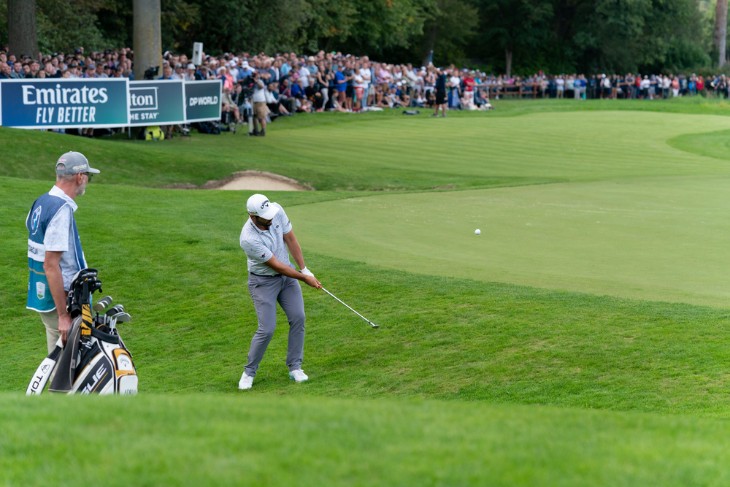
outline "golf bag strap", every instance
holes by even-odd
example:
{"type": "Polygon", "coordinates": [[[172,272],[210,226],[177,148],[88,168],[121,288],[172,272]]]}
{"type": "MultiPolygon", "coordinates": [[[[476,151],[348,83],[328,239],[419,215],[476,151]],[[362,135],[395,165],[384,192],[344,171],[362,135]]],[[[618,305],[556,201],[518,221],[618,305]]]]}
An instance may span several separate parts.
{"type": "Polygon", "coordinates": [[[49,391],[54,392],[62,392],[66,393],[72,389],[73,381],[75,374],[75,367],[74,360],[78,353],[80,336],[80,327],[81,317],[79,316],[72,321],[71,329],[68,334],[66,344],[59,359],[56,373],[49,387],[49,391]]]}
{"type": "Polygon", "coordinates": [[[91,327],[91,335],[99,340],[104,342],[116,344],[118,345],[120,342],[118,335],[112,335],[101,331],[94,327],[91,327]]]}

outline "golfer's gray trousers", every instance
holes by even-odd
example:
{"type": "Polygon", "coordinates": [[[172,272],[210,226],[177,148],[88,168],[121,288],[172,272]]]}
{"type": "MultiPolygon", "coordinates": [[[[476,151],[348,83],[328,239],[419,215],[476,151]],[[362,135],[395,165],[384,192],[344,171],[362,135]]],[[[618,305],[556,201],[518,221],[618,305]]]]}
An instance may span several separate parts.
{"type": "Polygon", "coordinates": [[[289,323],[288,346],[286,364],[290,371],[300,369],[303,361],[305,330],[305,316],[302,291],[298,280],[281,275],[271,277],[249,274],[248,285],[258,319],[258,328],[252,339],[245,371],[248,376],[254,377],[276,328],[276,303],[280,303],[289,323]]]}

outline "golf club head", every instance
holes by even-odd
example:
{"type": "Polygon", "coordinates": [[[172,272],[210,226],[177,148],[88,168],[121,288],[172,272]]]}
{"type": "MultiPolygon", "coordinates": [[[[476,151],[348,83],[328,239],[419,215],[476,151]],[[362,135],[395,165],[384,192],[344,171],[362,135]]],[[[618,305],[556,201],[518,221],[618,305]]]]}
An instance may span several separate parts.
{"type": "Polygon", "coordinates": [[[106,313],[107,316],[111,316],[118,313],[124,312],[124,306],[121,304],[117,304],[108,310],[106,313]]]}
{"type": "Polygon", "coordinates": [[[111,303],[112,301],[112,297],[110,296],[106,296],[96,302],[93,306],[93,310],[99,313],[103,312],[111,303]]]}
{"type": "Polygon", "coordinates": [[[115,322],[116,323],[125,323],[130,322],[132,318],[130,314],[125,312],[122,312],[112,316],[112,318],[115,322]]]}

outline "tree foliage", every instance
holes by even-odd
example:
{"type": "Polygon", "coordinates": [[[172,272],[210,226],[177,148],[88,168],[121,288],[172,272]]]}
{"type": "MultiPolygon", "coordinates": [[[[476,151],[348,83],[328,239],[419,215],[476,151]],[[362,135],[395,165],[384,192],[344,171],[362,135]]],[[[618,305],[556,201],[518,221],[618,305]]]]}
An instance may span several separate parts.
{"type": "MultiPolygon", "coordinates": [[[[579,72],[673,71],[711,65],[715,12],[713,0],[276,0],[162,0],[162,49],[191,53],[193,42],[202,42],[207,53],[240,52],[294,52],[339,51],[395,62],[423,63],[430,59],[439,65],[472,62],[503,72],[510,68],[519,74],[541,70],[552,72],[579,72]]],[[[132,45],[132,8],[129,0],[37,0],[37,26],[39,49],[45,53],[84,46],[89,51],[132,45]]],[[[7,1],[0,3],[0,43],[7,43],[7,1]]]]}
{"type": "Polygon", "coordinates": [[[466,61],[468,49],[472,46],[475,40],[479,21],[477,7],[469,2],[465,2],[461,0],[438,0],[425,11],[427,18],[424,25],[423,34],[411,48],[411,56],[425,64],[431,60],[438,65],[453,63],[462,63],[466,61]]]}

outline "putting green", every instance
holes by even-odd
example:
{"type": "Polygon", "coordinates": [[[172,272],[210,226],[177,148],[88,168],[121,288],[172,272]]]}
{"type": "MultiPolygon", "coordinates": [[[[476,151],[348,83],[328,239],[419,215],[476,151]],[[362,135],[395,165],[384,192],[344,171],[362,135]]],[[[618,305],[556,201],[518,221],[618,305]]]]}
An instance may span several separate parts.
{"type": "Polygon", "coordinates": [[[296,231],[305,248],[317,252],[390,268],[422,273],[644,299],[726,306],[730,297],[730,219],[730,178],[671,178],[622,182],[572,183],[433,194],[386,195],[321,203],[292,208],[289,213],[296,222],[301,222],[296,231]],[[480,237],[473,234],[476,228],[482,229],[480,237]]]}

